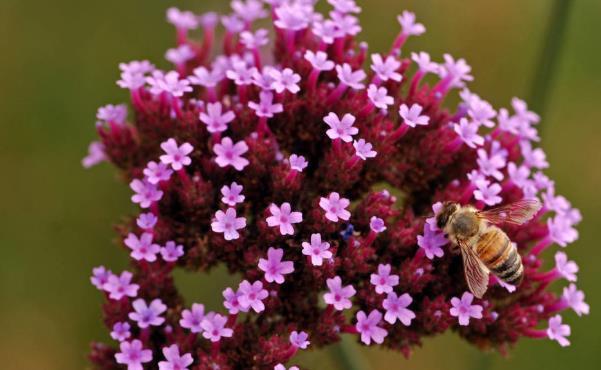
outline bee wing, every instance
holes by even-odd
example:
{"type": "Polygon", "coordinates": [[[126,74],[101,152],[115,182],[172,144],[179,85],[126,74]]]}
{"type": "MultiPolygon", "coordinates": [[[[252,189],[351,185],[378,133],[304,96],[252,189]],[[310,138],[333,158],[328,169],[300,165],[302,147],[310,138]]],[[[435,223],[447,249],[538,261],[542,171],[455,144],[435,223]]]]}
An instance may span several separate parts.
{"type": "Polygon", "coordinates": [[[517,225],[521,225],[528,221],[541,209],[542,205],[538,199],[524,199],[505,205],[493,208],[485,211],[481,211],[477,213],[478,217],[482,218],[493,224],[498,224],[507,223],[517,225]]]}
{"type": "Polygon", "coordinates": [[[480,260],[479,258],[469,245],[462,241],[457,240],[457,244],[459,245],[463,259],[465,277],[469,288],[476,298],[480,298],[484,295],[487,289],[489,280],[489,274],[488,270],[480,260]]]}

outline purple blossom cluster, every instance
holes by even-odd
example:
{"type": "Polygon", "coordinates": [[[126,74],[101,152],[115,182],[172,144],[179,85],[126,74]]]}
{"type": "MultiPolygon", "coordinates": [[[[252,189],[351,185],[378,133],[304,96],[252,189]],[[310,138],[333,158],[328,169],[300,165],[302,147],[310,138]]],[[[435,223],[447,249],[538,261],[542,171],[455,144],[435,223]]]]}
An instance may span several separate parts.
{"type": "Polygon", "coordinates": [[[360,7],[352,0],[327,0],[332,7],[328,15],[316,12],[313,0],[233,0],[231,14],[223,16],[168,9],[167,20],[175,26],[177,45],[165,54],[173,69],[163,71],[148,61],[123,62],[118,85],[131,93],[131,115],[125,105],[108,105],[98,110],[96,127],[100,140],[91,144],[83,166],[110,161],[130,183],[132,201],[142,210],[118,228],[124,248],[131,257],[131,270],[114,273],[102,266],[95,268],[90,281],[105,295],[104,320],[115,344],[93,343],[90,358],[97,369],[267,369],[284,370],[297,351],[326,346],[340,340],[341,335],[355,335],[364,345],[378,344],[407,354],[424,339],[451,330],[477,346],[505,351],[522,337],[547,338],[566,346],[571,331],[559,314],[570,308],[579,316],[590,311],[575,283],[578,266],[562,251],[555,253],[555,268],[543,271],[543,252],[558,244],[563,249],[578,238],[579,211],[555,191],[554,183],[542,171],[549,166],[543,150],[537,147],[539,117],[521,100],[513,98],[510,109],[497,109],[465,87],[473,78],[467,61],[445,54],[442,62],[433,62],[428,52],[405,52],[405,41],[426,31],[408,10],[399,15],[400,32],[388,52],[368,54],[366,43],[358,42],[360,7]],[[481,209],[535,196],[541,199],[545,207],[527,225],[503,227],[524,259],[525,276],[520,286],[509,286],[491,276],[489,292],[480,300],[468,292],[460,257],[450,252],[445,234],[437,227],[434,216],[444,201],[454,201],[481,209]],[[238,285],[224,289],[222,310],[207,312],[201,302],[186,302],[173,282],[173,270],[207,271],[221,264],[240,279],[238,285]],[[554,281],[570,282],[559,297],[547,289],[554,281]],[[455,108],[445,105],[446,96],[458,90],[461,101],[455,108]],[[272,17],[273,31],[257,27],[257,20],[272,17]],[[189,35],[198,31],[203,35],[200,42],[189,35]],[[221,53],[216,52],[217,39],[222,43],[221,53]]]}

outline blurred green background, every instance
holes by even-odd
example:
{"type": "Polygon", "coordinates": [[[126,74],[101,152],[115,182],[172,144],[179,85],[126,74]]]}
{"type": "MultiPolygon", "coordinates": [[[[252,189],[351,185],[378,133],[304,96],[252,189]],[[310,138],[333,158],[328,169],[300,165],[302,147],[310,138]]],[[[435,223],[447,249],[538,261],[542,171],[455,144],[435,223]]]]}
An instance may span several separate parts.
{"type": "MultiPolygon", "coordinates": [[[[130,211],[129,191],[107,164],[85,172],[79,164],[90,140],[95,139],[94,118],[97,106],[127,100],[127,94],[115,86],[118,62],[147,58],[166,68],[163,52],[173,44],[174,32],[164,21],[165,8],[174,4],[197,12],[226,9],[227,1],[182,1],[118,0],[90,1],[60,0],[54,1],[0,0],[0,166],[2,170],[0,214],[0,368],[14,370],[29,369],[58,370],[87,368],[86,355],[89,341],[109,337],[100,320],[101,295],[88,283],[91,268],[102,263],[117,271],[126,266],[126,257],[114,244],[113,224],[130,211]]],[[[573,1],[568,27],[543,116],[543,146],[552,165],[548,172],[556,181],[559,193],[566,195],[584,214],[580,240],[569,247],[569,255],[581,265],[578,286],[586,292],[593,314],[580,319],[570,312],[563,315],[573,328],[572,346],[564,350],[551,341],[522,340],[506,359],[495,353],[482,354],[451,334],[429,340],[407,361],[400,354],[374,349],[362,350],[373,369],[532,369],[601,368],[601,287],[599,283],[601,203],[601,106],[601,27],[601,0],[573,1]]],[[[364,30],[360,37],[370,43],[370,51],[386,51],[399,28],[394,15],[405,9],[413,10],[429,30],[424,36],[409,40],[404,52],[426,50],[438,61],[445,52],[468,59],[476,78],[470,88],[497,106],[508,105],[512,96],[529,97],[551,7],[552,0],[457,1],[439,0],[358,0],[364,11],[361,17],[364,30]]],[[[201,299],[216,309],[221,289],[229,282],[223,271],[209,276],[178,276],[190,299],[201,299]]],[[[313,369],[342,369],[324,352],[311,352],[298,359],[299,363],[313,369]]]]}

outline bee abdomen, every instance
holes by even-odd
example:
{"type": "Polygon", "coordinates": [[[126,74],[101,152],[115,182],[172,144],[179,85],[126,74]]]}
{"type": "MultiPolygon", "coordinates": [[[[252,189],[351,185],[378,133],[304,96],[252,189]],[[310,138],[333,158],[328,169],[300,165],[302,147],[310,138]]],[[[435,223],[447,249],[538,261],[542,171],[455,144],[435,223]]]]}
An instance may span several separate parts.
{"type": "Polygon", "coordinates": [[[482,235],[476,246],[476,249],[481,260],[489,269],[493,273],[500,279],[509,284],[516,285],[520,283],[523,275],[523,268],[521,258],[517,250],[503,231],[495,227],[491,227],[489,231],[482,235]]]}

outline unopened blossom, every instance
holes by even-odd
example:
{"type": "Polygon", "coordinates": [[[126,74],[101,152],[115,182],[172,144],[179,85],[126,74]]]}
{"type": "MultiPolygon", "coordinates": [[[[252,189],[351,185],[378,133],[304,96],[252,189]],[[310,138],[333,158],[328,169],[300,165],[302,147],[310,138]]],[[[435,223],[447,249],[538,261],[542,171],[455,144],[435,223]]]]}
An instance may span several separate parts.
{"type": "Polygon", "coordinates": [[[157,70],[152,72],[151,76],[147,77],[146,81],[150,86],[150,92],[155,95],[159,95],[163,92],[175,97],[182,97],[186,93],[192,91],[192,87],[189,86],[190,82],[185,79],[180,79],[179,73],[175,71],[170,71],[166,73],[157,70]]]}
{"type": "Polygon", "coordinates": [[[328,55],[322,51],[314,52],[308,49],[305,53],[304,57],[311,65],[315,70],[322,71],[329,71],[335,69],[335,63],[328,59],[328,55]]]}
{"type": "Polygon", "coordinates": [[[172,24],[177,28],[186,29],[190,30],[198,27],[199,23],[197,16],[193,13],[189,11],[182,11],[174,7],[172,7],[167,10],[167,21],[172,24]]]}
{"type": "Polygon", "coordinates": [[[353,141],[352,136],[356,135],[360,130],[352,125],[355,123],[355,117],[351,114],[346,114],[340,119],[337,114],[331,112],[324,118],[324,122],[330,127],[326,132],[327,136],[332,140],[339,139],[345,142],[349,142],[353,141]]]}
{"type": "Polygon", "coordinates": [[[284,281],[284,275],[292,273],[294,270],[293,261],[284,261],[282,260],[284,252],[283,249],[269,247],[267,254],[267,259],[261,258],[259,260],[258,267],[265,273],[264,277],[267,282],[274,282],[281,285],[284,281]]]}
{"type": "Polygon", "coordinates": [[[180,145],[178,145],[175,139],[171,138],[161,144],[161,149],[166,153],[160,156],[161,162],[167,165],[170,165],[173,170],[178,171],[184,167],[190,165],[192,161],[189,155],[194,149],[192,145],[186,142],[180,145]]]}
{"type": "Polygon", "coordinates": [[[180,350],[176,343],[168,347],[164,347],[162,350],[163,355],[166,361],[161,361],[158,363],[159,367],[159,370],[188,370],[194,361],[192,355],[189,353],[185,353],[180,355],[180,350]]]}
{"type": "Polygon", "coordinates": [[[163,247],[161,247],[160,252],[162,259],[166,262],[175,262],[184,255],[184,248],[182,245],[178,245],[173,241],[167,241],[163,247]]]}
{"type": "Polygon", "coordinates": [[[566,337],[571,336],[571,330],[570,326],[562,323],[562,317],[559,315],[555,315],[549,319],[547,333],[549,339],[557,341],[561,345],[559,346],[565,347],[570,345],[570,341],[566,337]]]}
{"type": "Polygon", "coordinates": [[[470,292],[464,292],[461,298],[455,297],[451,298],[451,304],[452,306],[449,311],[452,316],[457,317],[460,325],[465,326],[469,325],[470,318],[480,319],[483,317],[482,314],[483,307],[480,305],[475,304],[475,305],[472,304],[474,297],[470,292]]]}
{"type": "Polygon", "coordinates": [[[249,309],[241,307],[239,299],[242,293],[238,291],[234,291],[234,290],[230,288],[226,288],[222,293],[223,297],[225,299],[223,303],[224,307],[228,310],[229,314],[233,315],[239,312],[245,312],[249,309]]]}
{"type": "Polygon", "coordinates": [[[370,345],[372,341],[378,344],[384,343],[383,342],[388,333],[384,328],[378,326],[381,322],[382,318],[382,314],[377,310],[372,310],[367,316],[364,311],[359,311],[356,316],[357,321],[356,325],[356,329],[360,334],[362,342],[367,345],[370,345]]]}
{"type": "Polygon", "coordinates": [[[269,42],[268,33],[267,29],[257,29],[254,33],[249,31],[245,31],[240,34],[240,41],[246,48],[251,49],[259,48],[265,45],[269,42]]]}
{"type": "Polygon", "coordinates": [[[333,305],[334,308],[339,311],[351,308],[352,304],[351,300],[349,299],[355,295],[356,291],[352,285],[343,286],[341,278],[338,276],[333,277],[335,278],[327,279],[326,281],[329,291],[323,295],[326,304],[333,305]]]}
{"type": "Polygon", "coordinates": [[[141,341],[137,339],[130,342],[126,341],[121,342],[120,347],[120,352],[116,353],[115,356],[116,362],[120,364],[126,365],[128,370],[143,370],[143,364],[152,361],[152,350],[148,349],[144,349],[141,341]]]}
{"type": "Polygon", "coordinates": [[[407,11],[403,11],[403,13],[397,17],[397,19],[402,28],[402,32],[408,35],[415,35],[417,36],[423,34],[426,30],[422,23],[416,23],[416,18],[414,13],[407,11]]]}
{"type": "Polygon", "coordinates": [[[387,298],[383,299],[382,307],[386,310],[384,319],[391,324],[393,324],[398,320],[406,326],[410,325],[412,320],[416,317],[415,313],[411,310],[407,308],[413,301],[412,297],[407,292],[397,297],[397,294],[393,292],[389,292],[387,298]]]}
{"type": "Polygon", "coordinates": [[[262,281],[255,281],[252,285],[249,281],[245,280],[239,284],[239,290],[240,295],[238,299],[241,307],[245,309],[251,308],[257,313],[264,311],[265,307],[263,300],[267,298],[269,294],[263,287],[262,281]]]}
{"type": "Polygon", "coordinates": [[[127,117],[127,106],[123,104],[115,105],[109,104],[98,109],[96,117],[100,122],[112,123],[120,125],[124,125],[127,117]]]}
{"type": "Polygon", "coordinates": [[[568,306],[574,310],[578,316],[584,315],[588,315],[590,311],[590,306],[584,301],[585,295],[583,291],[578,290],[575,284],[570,284],[569,286],[564,288],[562,295],[562,299],[568,306]]]}
{"type": "Polygon", "coordinates": [[[321,234],[315,233],[311,235],[310,242],[302,242],[302,254],[311,257],[311,263],[315,266],[321,266],[324,259],[331,259],[333,255],[329,249],[331,245],[327,242],[321,240],[321,234]]]}
{"type": "Polygon", "coordinates": [[[205,316],[205,309],[203,304],[193,303],[191,309],[184,309],[181,314],[181,318],[179,322],[180,326],[183,328],[189,329],[192,333],[198,333],[202,332],[201,323],[205,316]]]}
{"type": "Polygon", "coordinates": [[[489,206],[493,206],[502,202],[502,198],[497,194],[500,194],[502,189],[498,183],[491,183],[487,181],[485,182],[481,182],[477,184],[477,188],[474,192],[474,198],[485,203],[485,204],[489,206]]]}
{"type": "Polygon", "coordinates": [[[429,223],[424,223],[424,235],[417,235],[417,243],[420,248],[424,251],[427,258],[432,259],[436,257],[441,257],[445,254],[441,247],[447,244],[448,242],[443,232],[440,231],[433,228],[429,223]]]}
{"type": "Polygon", "coordinates": [[[165,55],[165,59],[172,63],[176,65],[182,65],[190,60],[195,57],[195,53],[191,47],[187,44],[183,44],[178,47],[167,50],[165,55]]]}
{"type": "Polygon", "coordinates": [[[268,91],[263,91],[259,94],[260,99],[258,103],[253,101],[249,102],[248,105],[255,113],[258,117],[272,118],[275,114],[283,112],[283,105],[279,103],[274,103],[273,101],[274,97],[272,92],[268,91]]]}
{"type": "Polygon", "coordinates": [[[212,342],[216,342],[220,341],[222,337],[230,338],[233,334],[233,329],[226,327],[227,317],[219,314],[213,313],[208,313],[202,321],[201,326],[202,330],[203,330],[202,334],[204,338],[208,339],[212,342]]]}
{"type": "Polygon", "coordinates": [[[104,266],[100,266],[93,268],[93,270],[92,275],[90,279],[90,280],[93,285],[98,289],[100,290],[104,290],[104,286],[108,281],[109,277],[113,274],[112,273],[109,269],[108,271],[104,266]]]}
{"type": "Polygon", "coordinates": [[[234,240],[240,237],[238,230],[243,229],[246,225],[246,218],[242,217],[237,217],[237,213],[235,208],[229,208],[224,212],[220,210],[215,213],[214,219],[211,225],[212,230],[215,232],[224,234],[224,240],[234,240]]]}
{"type": "Polygon", "coordinates": [[[374,158],[377,154],[377,152],[373,150],[373,148],[372,144],[367,142],[363,139],[359,139],[358,141],[354,141],[353,144],[354,149],[355,147],[355,152],[356,156],[363,160],[367,160],[369,158],[374,158]]]}
{"type": "Polygon", "coordinates": [[[300,156],[295,154],[292,154],[289,158],[289,162],[291,169],[292,169],[299,172],[303,172],[304,169],[308,166],[308,162],[306,160],[304,156],[300,156]]]}
{"type": "Polygon", "coordinates": [[[326,212],[325,217],[329,220],[333,222],[337,222],[340,220],[349,220],[351,213],[346,209],[350,204],[350,200],[345,198],[341,198],[339,193],[333,191],[327,198],[323,197],[320,198],[319,206],[326,212]]]}
{"type": "Polygon", "coordinates": [[[371,273],[370,280],[371,284],[375,286],[375,290],[377,294],[389,293],[393,291],[393,288],[399,284],[399,276],[391,273],[391,264],[379,264],[378,267],[377,273],[371,273]]]}
{"type": "Polygon", "coordinates": [[[85,168],[89,168],[107,160],[107,157],[105,152],[104,145],[100,142],[91,142],[88,148],[88,155],[82,159],[82,166],[85,168]]]}
{"type": "Polygon", "coordinates": [[[308,335],[307,333],[303,331],[297,332],[298,331],[293,331],[290,335],[289,339],[291,344],[296,347],[301,349],[305,349],[309,346],[310,342],[309,340],[308,342],[308,335]]]}
{"type": "Polygon", "coordinates": [[[557,252],[555,255],[555,269],[562,277],[571,282],[577,281],[577,273],[579,270],[579,268],[575,261],[568,260],[567,254],[564,252],[557,252]]]}
{"type": "Polygon", "coordinates": [[[146,176],[146,180],[150,183],[154,185],[158,184],[163,181],[168,181],[170,178],[173,172],[167,164],[160,162],[158,163],[154,161],[149,161],[147,166],[142,173],[146,176]]]}
{"type": "Polygon", "coordinates": [[[370,219],[370,229],[375,232],[378,233],[384,232],[387,228],[383,219],[380,218],[373,215],[370,219]]]}
{"type": "Polygon", "coordinates": [[[210,133],[218,133],[226,131],[229,123],[235,119],[235,114],[231,111],[223,112],[223,108],[221,103],[217,102],[218,103],[208,103],[206,106],[206,110],[200,113],[199,117],[201,121],[206,125],[207,129],[210,133]]]}
{"type": "Polygon", "coordinates": [[[271,84],[271,88],[273,89],[278,93],[283,93],[285,90],[293,94],[297,94],[300,90],[300,88],[298,84],[301,80],[301,76],[295,73],[292,69],[288,68],[281,71],[275,68],[271,70],[270,74],[273,81],[271,84]]]}
{"type": "Polygon", "coordinates": [[[403,103],[399,109],[399,113],[404,123],[410,127],[415,127],[418,125],[428,125],[429,121],[429,116],[425,115],[421,115],[423,109],[420,105],[416,103],[409,107],[403,103]]]}
{"type": "Polygon", "coordinates": [[[273,227],[279,227],[281,235],[293,235],[294,231],[293,224],[302,222],[303,218],[302,212],[292,211],[290,203],[284,202],[279,206],[272,204],[268,207],[271,214],[266,220],[268,226],[273,227]]]}
{"type": "Polygon", "coordinates": [[[385,81],[392,80],[398,82],[402,81],[402,75],[397,72],[401,65],[401,62],[393,56],[388,56],[384,59],[380,54],[372,54],[371,58],[372,62],[371,67],[372,71],[374,71],[381,81],[385,81]]]}
{"type": "Polygon", "coordinates": [[[389,105],[394,105],[394,98],[388,95],[388,90],[384,87],[378,87],[372,83],[368,88],[367,94],[371,102],[375,107],[383,110],[387,109],[389,105]]]}
{"type": "Polygon", "coordinates": [[[124,240],[124,244],[131,249],[130,256],[134,259],[138,261],[142,261],[153,262],[157,259],[156,255],[160,252],[160,246],[154,243],[153,242],[153,235],[150,233],[144,233],[139,237],[132,233],[129,233],[127,238],[124,240]]]}
{"type": "Polygon", "coordinates": [[[471,122],[464,118],[462,118],[459,123],[454,124],[454,130],[461,139],[467,146],[471,148],[475,148],[484,144],[484,138],[478,134],[479,126],[477,123],[471,122]]]}
{"type": "Polygon", "coordinates": [[[128,339],[131,335],[130,328],[131,330],[130,324],[127,322],[118,322],[113,325],[112,330],[110,334],[112,339],[122,342],[128,339]]]}
{"type": "Polygon", "coordinates": [[[335,68],[340,82],[349,87],[353,89],[358,90],[362,89],[366,86],[362,82],[366,77],[365,71],[361,70],[353,70],[349,64],[344,63],[343,65],[337,65],[335,68]]]}
{"type": "Polygon", "coordinates": [[[133,276],[132,272],[124,271],[119,275],[110,275],[107,280],[102,289],[109,293],[109,298],[113,300],[119,300],[125,297],[136,297],[139,289],[139,285],[131,282],[133,276]]]}
{"type": "Polygon", "coordinates": [[[237,204],[243,202],[246,197],[242,194],[243,186],[236,183],[237,182],[232,182],[229,186],[225,185],[220,189],[222,196],[221,201],[226,204],[233,207],[237,204]]]}
{"type": "Polygon", "coordinates": [[[220,167],[224,167],[231,166],[238,171],[241,171],[250,163],[246,158],[242,157],[248,150],[248,145],[242,140],[234,144],[231,138],[225,136],[221,141],[221,142],[213,146],[213,150],[217,156],[215,160],[220,167]]]}
{"type": "Polygon", "coordinates": [[[128,316],[130,320],[137,322],[138,327],[142,329],[152,326],[157,326],[161,325],[165,322],[165,318],[161,316],[167,309],[167,306],[159,299],[154,299],[148,305],[145,300],[140,298],[135,300],[132,304],[134,311],[130,312],[128,316]]]}

